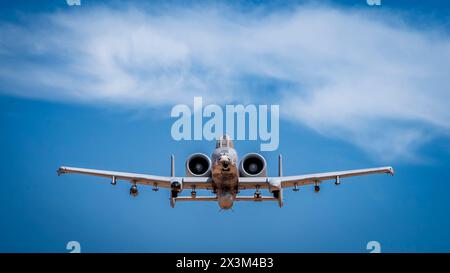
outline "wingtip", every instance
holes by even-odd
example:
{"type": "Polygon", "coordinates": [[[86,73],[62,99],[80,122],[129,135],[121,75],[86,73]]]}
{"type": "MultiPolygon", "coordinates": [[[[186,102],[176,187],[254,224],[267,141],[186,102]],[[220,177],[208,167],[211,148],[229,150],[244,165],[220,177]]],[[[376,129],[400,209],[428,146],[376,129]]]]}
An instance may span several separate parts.
{"type": "Polygon", "coordinates": [[[57,172],[57,175],[60,176],[62,174],[64,174],[64,167],[59,167],[56,172],[57,172]]]}
{"type": "Polygon", "coordinates": [[[395,172],[393,168],[394,167],[388,167],[388,173],[392,176],[394,176],[395,172]]]}

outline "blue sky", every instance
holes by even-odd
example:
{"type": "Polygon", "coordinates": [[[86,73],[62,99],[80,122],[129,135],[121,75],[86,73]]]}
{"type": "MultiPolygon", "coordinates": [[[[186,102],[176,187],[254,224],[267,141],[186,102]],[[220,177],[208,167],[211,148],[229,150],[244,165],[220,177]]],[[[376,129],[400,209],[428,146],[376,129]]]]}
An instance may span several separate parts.
{"type": "MultiPolygon", "coordinates": [[[[186,3],[82,1],[82,7],[68,7],[63,0],[43,2],[16,1],[2,2],[0,9],[0,126],[0,170],[3,189],[0,193],[0,252],[66,252],[67,241],[79,241],[83,252],[366,252],[367,241],[380,241],[383,252],[446,252],[450,251],[449,190],[450,145],[449,102],[450,39],[448,32],[449,6],[437,1],[382,1],[382,7],[369,7],[362,1],[288,2],[218,3],[206,6],[203,2],[186,3]],[[171,209],[167,190],[156,193],[142,187],[138,199],[129,197],[127,182],[112,187],[107,180],[83,176],[55,176],[59,165],[169,175],[171,152],[176,156],[177,175],[183,175],[183,161],[194,152],[211,153],[215,143],[204,141],[174,141],[170,135],[172,106],[178,103],[192,104],[194,95],[202,95],[206,103],[281,104],[280,145],[277,151],[263,153],[269,163],[269,174],[276,175],[276,155],[283,154],[285,175],[391,165],[397,170],[394,177],[380,175],[346,179],[339,188],[328,182],[317,195],[309,186],[299,192],[285,191],[285,206],[281,210],[275,203],[237,203],[232,212],[220,212],[216,203],[182,203],[171,209]]],[[[236,147],[240,155],[259,150],[259,142],[238,140],[236,147]]]]}

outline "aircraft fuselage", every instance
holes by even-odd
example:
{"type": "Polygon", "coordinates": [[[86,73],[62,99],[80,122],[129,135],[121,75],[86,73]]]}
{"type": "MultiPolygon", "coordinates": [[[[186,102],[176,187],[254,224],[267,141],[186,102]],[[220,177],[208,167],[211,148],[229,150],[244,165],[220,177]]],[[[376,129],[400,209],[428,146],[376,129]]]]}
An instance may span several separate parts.
{"type": "Polygon", "coordinates": [[[228,143],[232,143],[230,140],[227,144],[220,145],[216,148],[212,154],[211,158],[212,164],[212,174],[213,186],[216,192],[218,200],[219,206],[223,209],[230,209],[232,206],[238,190],[239,173],[237,153],[235,149],[228,143]]]}

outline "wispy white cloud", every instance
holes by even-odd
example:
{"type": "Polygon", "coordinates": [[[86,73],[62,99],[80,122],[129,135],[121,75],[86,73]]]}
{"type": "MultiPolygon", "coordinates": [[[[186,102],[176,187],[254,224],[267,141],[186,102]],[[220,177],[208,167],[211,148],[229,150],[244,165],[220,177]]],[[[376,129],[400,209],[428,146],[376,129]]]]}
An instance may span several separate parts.
{"type": "Polygon", "coordinates": [[[221,102],[238,101],[243,102],[276,101],[281,104],[282,117],[311,128],[322,134],[352,142],[380,160],[400,159],[415,159],[415,149],[438,134],[448,134],[450,130],[450,111],[447,105],[450,100],[450,36],[435,29],[416,29],[405,24],[400,18],[385,12],[379,15],[368,14],[361,10],[341,10],[336,8],[300,6],[294,11],[282,11],[265,14],[244,14],[232,9],[196,8],[148,13],[144,9],[130,8],[121,11],[104,7],[95,9],[32,16],[29,21],[14,24],[0,23],[0,74],[1,92],[21,96],[89,103],[106,103],[137,107],[151,107],[191,101],[194,95],[201,95],[208,101],[221,102]]]}

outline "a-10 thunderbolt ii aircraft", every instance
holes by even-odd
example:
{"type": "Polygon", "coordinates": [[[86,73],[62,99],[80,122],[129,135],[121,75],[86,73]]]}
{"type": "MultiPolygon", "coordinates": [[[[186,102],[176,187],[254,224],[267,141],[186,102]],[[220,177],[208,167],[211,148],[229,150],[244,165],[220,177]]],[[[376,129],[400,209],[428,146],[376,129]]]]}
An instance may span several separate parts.
{"type": "Polygon", "coordinates": [[[266,166],[266,161],[262,155],[255,153],[246,154],[239,162],[233,142],[228,136],[223,136],[216,142],[216,147],[210,159],[206,154],[198,153],[189,156],[186,162],[186,177],[176,177],[174,170],[174,157],[171,158],[171,176],[161,176],[79,168],[61,167],[57,170],[58,175],[69,173],[83,174],[111,178],[111,184],[115,185],[118,179],[131,182],[130,194],[135,197],[138,193],[138,185],[151,185],[156,192],[160,187],[170,189],[170,203],[173,208],[178,201],[217,201],[221,209],[228,209],[232,208],[234,201],[277,201],[281,208],[283,204],[283,188],[292,188],[296,192],[300,186],[314,185],[314,191],[319,192],[321,182],[328,180],[334,180],[336,185],[340,185],[340,178],[380,173],[394,174],[393,167],[384,167],[331,172],[289,176],[282,176],[282,159],[280,155],[278,164],[279,172],[277,177],[267,177],[266,166]],[[196,189],[211,190],[214,196],[197,196],[196,189]],[[247,190],[254,188],[255,192],[253,196],[239,196],[240,190],[247,190]],[[191,190],[190,196],[179,196],[183,189],[191,190]],[[266,189],[270,192],[271,196],[262,196],[261,189],[266,189]]]}

